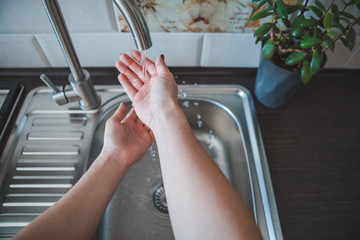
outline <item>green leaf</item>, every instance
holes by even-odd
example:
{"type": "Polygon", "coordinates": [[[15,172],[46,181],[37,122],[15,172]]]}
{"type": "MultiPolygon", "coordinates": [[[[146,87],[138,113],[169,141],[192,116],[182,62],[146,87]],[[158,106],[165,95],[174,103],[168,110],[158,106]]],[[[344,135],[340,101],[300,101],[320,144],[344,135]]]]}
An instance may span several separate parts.
{"type": "Polygon", "coordinates": [[[346,35],[347,44],[348,42],[348,47],[350,51],[354,48],[356,40],[356,36],[354,28],[351,28],[348,32],[347,37],[346,35]]]}
{"type": "Polygon", "coordinates": [[[360,0],[352,0],[347,4],[350,5],[359,4],[360,2],[360,0]]]}
{"type": "Polygon", "coordinates": [[[263,55],[264,59],[269,60],[271,59],[273,55],[275,50],[275,46],[272,40],[273,39],[269,39],[264,46],[262,50],[263,51],[263,55]]]}
{"type": "Polygon", "coordinates": [[[304,60],[303,63],[302,69],[301,72],[301,76],[302,80],[305,84],[309,82],[310,82],[311,78],[310,67],[310,62],[308,60],[304,60]]]}
{"type": "Polygon", "coordinates": [[[313,75],[319,71],[321,62],[321,58],[319,52],[317,50],[313,50],[313,54],[310,65],[310,74],[313,75]]]}
{"type": "Polygon", "coordinates": [[[353,15],[345,11],[340,11],[339,14],[348,18],[350,18],[354,20],[356,20],[356,17],[353,15]]]}
{"type": "Polygon", "coordinates": [[[326,10],[326,9],[322,3],[320,1],[316,0],[315,0],[315,4],[323,11],[321,12],[325,12],[326,10]]]}
{"type": "Polygon", "coordinates": [[[323,24],[326,29],[329,29],[331,26],[333,22],[333,15],[331,13],[327,13],[324,18],[323,20],[323,24]]]}
{"type": "Polygon", "coordinates": [[[289,5],[288,7],[287,5],[288,13],[289,14],[291,14],[298,10],[300,10],[304,8],[302,5],[289,5]]]}
{"type": "Polygon", "coordinates": [[[267,3],[268,0],[261,0],[257,5],[257,9],[259,9],[266,3],[267,3]]]}
{"type": "Polygon", "coordinates": [[[276,3],[277,10],[279,14],[281,17],[281,18],[285,19],[283,18],[287,19],[288,17],[288,10],[286,4],[281,0],[276,0],[275,4],[276,3]]]}
{"type": "Polygon", "coordinates": [[[314,26],[313,31],[314,29],[314,37],[321,39],[323,35],[323,33],[318,27],[314,26]]]}
{"type": "Polygon", "coordinates": [[[351,24],[351,22],[348,18],[344,17],[340,17],[340,21],[341,20],[345,22],[349,25],[351,24]]]}
{"type": "Polygon", "coordinates": [[[333,37],[333,38],[338,36],[339,35],[334,32],[330,30],[328,32],[327,30],[327,34],[329,37],[333,37]]]}
{"type": "Polygon", "coordinates": [[[305,52],[296,52],[289,54],[289,55],[286,59],[285,61],[286,65],[294,65],[298,63],[306,56],[307,56],[307,53],[305,52]]]}
{"type": "Polygon", "coordinates": [[[348,44],[345,38],[343,37],[341,37],[339,38],[345,47],[348,47],[348,44]]]}
{"type": "Polygon", "coordinates": [[[291,25],[290,21],[286,18],[282,18],[282,20],[285,26],[289,28],[291,27],[291,25]]]}
{"type": "Polygon", "coordinates": [[[339,24],[333,24],[332,27],[335,28],[340,29],[342,33],[346,34],[344,33],[346,33],[346,29],[345,28],[342,24],[338,23],[339,24]]]}
{"type": "Polygon", "coordinates": [[[356,7],[360,10],[360,3],[355,5],[357,6],[356,7]]]}
{"type": "Polygon", "coordinates": [[[272,14],[273,13],[272,10],[274,8],[270,7],[268,7],[260,11],[253,15],[250,19],[250,21],[254,21],[258,19],[266,17],[272,14]]]}
{"type": "Polygon", "coordinates": [[[254,33],[254,37],[260,38],[270,31],[273,25],[274,24],[268,23],[266,23],[264,24],[257,29],[254,33]]]}
{"type": "Polygon", "coordinates": [[[339,17],[335,15],[333,15],[333,22],[335,23],[339,23],[340,21],[339,17]]]}
{"type": "Polygon", "coordinates": [[[292,36],[297,37],[299,37],[301,35],[303,31],[301,27],[301,23],[305,20],[304,16],[301,14],[299,15],[295,18],[291,27],[291,32],[292,36]]]}
{"type": "Polygon", "coordinates": [[[309,48],[317,44],[321,43],[321,40],[315,37],[312,37],[305,39],[300,42],[300,47],[303,48],[309,48]]]}
{"type": "Polygon", "coordinates": [[[310,17],[312,18],[303,20],[301,24],[300,23],[301,27],[306,28],[310,27],[318,23],[319,21],[314,18],[310,17]]]}
{"type": "Polygon", "coordinates": [[[320,18],[323,16],[323,12],[318,7],[312,6],[308,6],[307,8],[311,10],[314,14],[320,18]]]}
{"type": "Polygon", "coordinates": [[[334,42],[330,39],[325,39],[323,42],[323,44],[327,46],[332,52],[334,52],[335,46],[334,42]]]}
{"type": "Polygon", "coordinates": [[[339,10],[337,5],[335,4],[334,3],[331,7],[331,10],[334,16],[338,16],[339,14],[339,10]]]}

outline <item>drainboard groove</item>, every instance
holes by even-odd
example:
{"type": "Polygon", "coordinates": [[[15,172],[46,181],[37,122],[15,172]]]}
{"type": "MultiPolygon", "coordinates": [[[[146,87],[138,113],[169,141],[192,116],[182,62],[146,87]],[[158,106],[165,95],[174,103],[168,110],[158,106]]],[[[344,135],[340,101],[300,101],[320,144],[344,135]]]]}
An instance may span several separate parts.
{"type": "Polygon", "coordinates": [[[22,155],[27,156],[75,156],[79,155],[80,151],[80,147],[78,146],[40,146],[42,147],[37,146],[33,146],[25,145],[22,151],[22,155]]]}
{"type": "Polygon", "coordinates": [[[32,123],[32,126],[35,127],[48,127],[46,128],[53,127],[64,127],[74,126],[81,127],[86,125],[88,118],[86,117],[73,117],[69,118],[35,118],[32,123]]]}
{"type": "Polygon", "coordinates": [[[19,189],[26,188],[32,189],[45,188],[60,188],[69,189],[74,185],[70,184],[10,184],[10,188],[21,188],[19,189]]]}
{"type": "Polygon", "coordinates": [[[32,141],[78,141],[82,139],[84,135],[84,131],[39,131],[35,132],[31,132],[27,134],[27,140],[32,141]]]}

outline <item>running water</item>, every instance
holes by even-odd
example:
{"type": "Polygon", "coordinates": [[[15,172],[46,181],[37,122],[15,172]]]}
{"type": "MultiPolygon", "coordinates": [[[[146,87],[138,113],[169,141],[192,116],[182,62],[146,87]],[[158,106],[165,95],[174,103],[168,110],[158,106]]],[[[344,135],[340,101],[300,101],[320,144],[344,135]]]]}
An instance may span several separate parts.
{"type": "Polygon", "coordinates": [[[146,67],[146,50],[142,50],[141,53],[141,63],[140,63],[142,67],[142,79],[144,83],[146,80],[146,70],[147,72],[146,67]]]}

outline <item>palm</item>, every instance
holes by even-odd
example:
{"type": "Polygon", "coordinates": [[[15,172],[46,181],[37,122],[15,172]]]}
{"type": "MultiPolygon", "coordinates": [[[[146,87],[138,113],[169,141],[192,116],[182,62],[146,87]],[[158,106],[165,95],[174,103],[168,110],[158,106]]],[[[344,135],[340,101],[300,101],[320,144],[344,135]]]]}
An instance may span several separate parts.
{"type": "Polygon", "coordinates": [[[151,127],[154,118],[156,114],[166,109],[170,99],[171,100],[176,99],[177,95],[177,86],[171,72],[169,71],[164,63],[158,65],[149,60],[146,61],[147,71],[145,80],[141,80],[142,72],[142,67],[135,62],[141,60],[140,56],[138,52],[133,52],[133,59],[124,54],[120,56],[121,61],[117,62],[117,67],[121,73],[118,78],[125,89],[133,103],[133,105],[137,112],[140,118],[147,126],[151,127]]]}
{"type": "Polygon", "coordinates": [[[128,115],[124,118],[126,111],[125,107],[122,104],[112,117],[107,121],[106,126],[104,140],[104,149],[110,153],[114,154],[129,167],[132,165],[144,155],[152,143],[154,139],[152,134],[148,128],[139,120],[137,118],[135,111],[131,110],[128,115]]]}

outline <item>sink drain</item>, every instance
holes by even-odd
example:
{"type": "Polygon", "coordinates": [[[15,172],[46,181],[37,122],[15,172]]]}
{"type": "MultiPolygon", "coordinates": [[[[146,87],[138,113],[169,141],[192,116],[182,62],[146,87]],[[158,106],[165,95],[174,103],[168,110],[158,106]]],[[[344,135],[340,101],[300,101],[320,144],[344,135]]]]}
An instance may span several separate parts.
{"type": "Polygon", "coordinates": [[[156,209],[162,213],[167,214],[168,214],[168,207],[167,205],[165,193],[163,185],[160,185],[160,186],[156,188],[153,194],[153,202],[156,209]]]}

